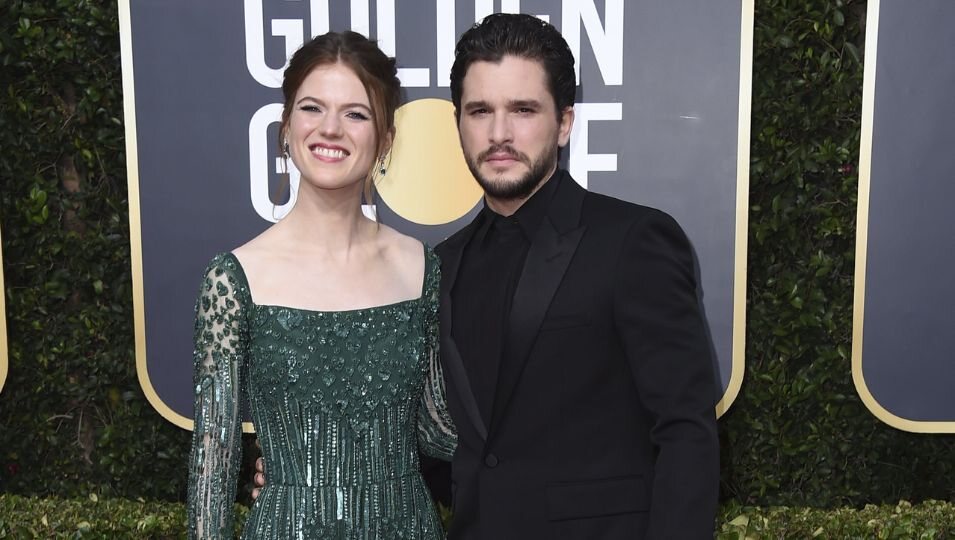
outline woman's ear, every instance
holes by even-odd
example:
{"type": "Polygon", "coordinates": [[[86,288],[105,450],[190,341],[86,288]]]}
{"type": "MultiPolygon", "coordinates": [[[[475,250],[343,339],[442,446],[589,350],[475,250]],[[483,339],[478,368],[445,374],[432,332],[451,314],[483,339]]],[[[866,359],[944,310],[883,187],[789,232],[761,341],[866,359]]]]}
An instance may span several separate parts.
{"type": "Polygon", "coordinates": [[[383,157],[390,152],[394,141],[394,137],[396,133],[396,129],[393,125],[386,133],[383,139],[379,149],[379,157],[383,157]]]}

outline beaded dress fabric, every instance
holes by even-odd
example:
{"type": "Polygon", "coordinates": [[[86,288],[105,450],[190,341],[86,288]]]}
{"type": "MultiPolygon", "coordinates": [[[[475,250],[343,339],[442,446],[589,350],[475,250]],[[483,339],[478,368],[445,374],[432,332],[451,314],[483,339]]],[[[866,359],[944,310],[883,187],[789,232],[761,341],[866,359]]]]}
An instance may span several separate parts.
{"type": "Polygon", "coordinates": [[[242,534],[245,539],[438,539],[444,535],[428,491],[419,472],[418,451],[450,461],[457,439],[444,399],[444,384],[437,355],[439,263],[430,248],[425,248],[425,276],[420,299],[349,311],[327,312],[253,304],[242,266],[231,253],[218,255],[209,265],[196,306],[195,347],[195,420],[189,482],[189,529],[191,538],[232,538],[233,510],[241,450],[240,402],[247,395],[265,461],[267,483],[256,500],[242,534]]]}

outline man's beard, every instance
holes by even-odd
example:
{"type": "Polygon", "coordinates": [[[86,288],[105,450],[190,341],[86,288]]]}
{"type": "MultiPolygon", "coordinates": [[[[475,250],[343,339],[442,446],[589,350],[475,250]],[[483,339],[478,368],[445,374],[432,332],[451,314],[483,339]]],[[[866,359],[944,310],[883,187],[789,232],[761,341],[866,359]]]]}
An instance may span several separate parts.
{"type": "Polygon", "coordinates": [[[524,199],[531,195],[540,184],[546,180],[545,176],[555,167],[557,159],[557,147],[541,155],[536,161],[532,161],[526,154],[519,152],[508,144],[490,147],[475,158],[465,155],[465,161],[470,171],[487,196],[494,199],[510,201],[524,199]],[[529,169],[526,174],[515,180],[507,180],[502,177],[490,178],[480,175],[479,166],[490,154],[505,152],[521,162],[527,164],[529,169]]]}

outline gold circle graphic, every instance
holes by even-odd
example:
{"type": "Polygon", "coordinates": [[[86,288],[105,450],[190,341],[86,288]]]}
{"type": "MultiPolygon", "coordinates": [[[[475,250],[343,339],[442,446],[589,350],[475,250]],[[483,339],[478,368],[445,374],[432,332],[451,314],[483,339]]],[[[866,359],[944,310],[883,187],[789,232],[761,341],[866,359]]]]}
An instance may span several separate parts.
{"type": "Polygon", "coordinates": [[[453,106],[448,100],[428,98],[413,101],[402,106],[395,113],[396,134],[390,154],[386,159],[387,172],[376,184],[377,191],[388,207],[405,219],[423,225],[439,225],[451,222],[463,216],[475,206],[484,194],[466,166],[454,121],[453,106]]]}

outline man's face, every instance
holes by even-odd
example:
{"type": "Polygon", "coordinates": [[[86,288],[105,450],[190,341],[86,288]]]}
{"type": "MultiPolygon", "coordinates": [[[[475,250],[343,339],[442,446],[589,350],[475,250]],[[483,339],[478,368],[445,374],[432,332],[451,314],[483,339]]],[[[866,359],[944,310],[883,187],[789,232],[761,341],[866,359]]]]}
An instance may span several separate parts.
{"type": "Polygon", "coordinates": [[[558,117],[555,103],[548,89],[546,73],[539,62],[514,56],[506,56],[498,63],[479,61],[470,65],[462,83],[461,107],[458,124],[460,140],[467,165],[489,198],[507,201],[527,198],[556,169],[558,147],[567,144],[573,120],[573,109],[569,107],[558,117]]]}

